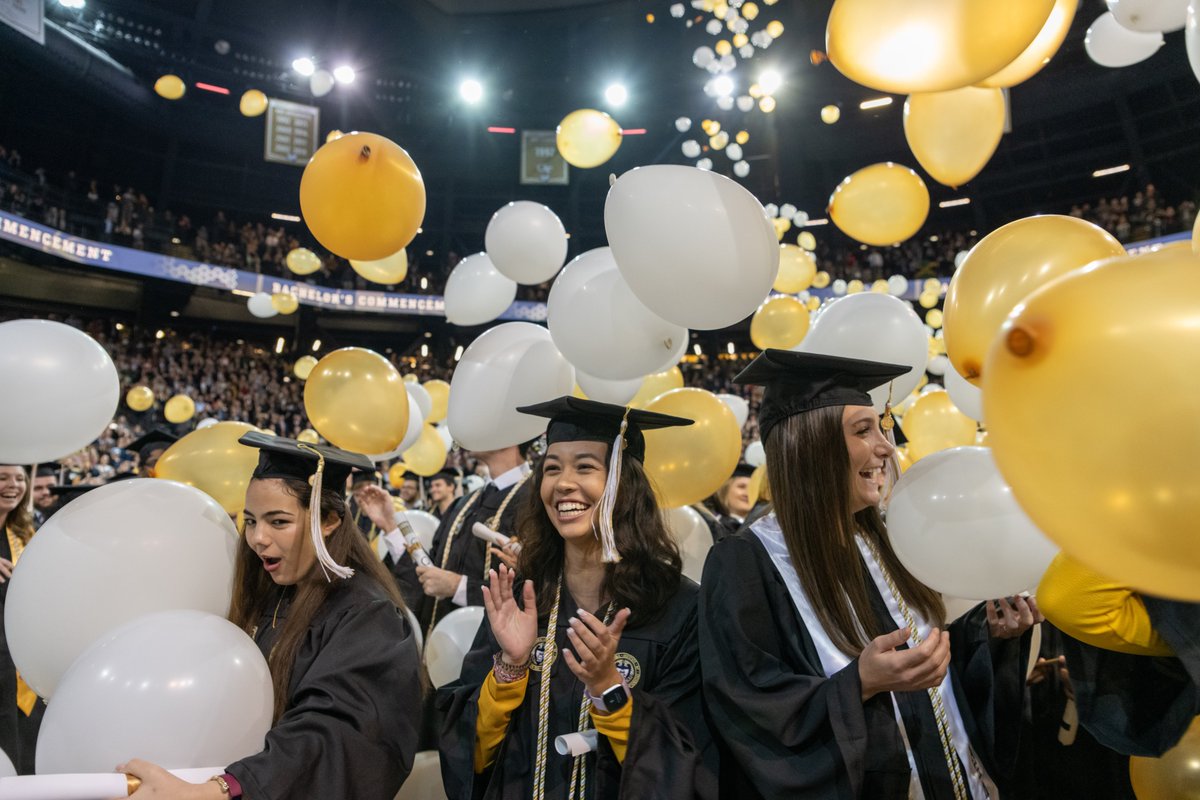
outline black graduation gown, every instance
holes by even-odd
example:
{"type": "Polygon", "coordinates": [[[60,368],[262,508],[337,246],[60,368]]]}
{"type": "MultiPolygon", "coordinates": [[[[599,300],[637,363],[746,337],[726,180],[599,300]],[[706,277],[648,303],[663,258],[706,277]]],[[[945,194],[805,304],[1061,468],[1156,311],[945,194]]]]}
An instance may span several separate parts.
{"type": "MultiPolygon", "coordinates": [[[[721,797],[907,800],[911,770],[889,692],[862,702],[857,660],[828,678],[824,676],[818,653],[784,583],[756,535],[745,529],[715,545],[707,560],[701,586],[699,633],[706,710],[713,730],[721,741],[721,797]]],[[[990,777],[1002,788],[1014,766],[1020,730],[1025,660],[1030,639],[994,640],[989,637],[982,604],[950,626],[955,695],[971,744],[990,777]]],[[[932,711],[926,711],[928,721],[910,735],[916,759],[945,769],[932,711]]],[[[922,692],[897,693],[897,701],[917,712],[930,707],[922,692]]],[[[954,797],[948,784],[929,786],[921,775],[926,800],[954,797]]],[[[881,597],[876,612],[889,620],[881,597]]]]}
{"type": "Polygon", "coordinates": [[[1124,654],[1087,645],[1064,634],[1063,647],[1077,699],[1080,722],[1101,744],[1126,755],[1158,757],[1175,745],[1200,711],[1200,604],[1168,600],[1142,595],[1153,627],[1175,653],[1175,657],[1153,657],[1124,654]]]}
{"type": "MultiPolygon", "coordinates": [[[[627,678],[632,690],[633,706],[629,744],[623,764],[619,763],[607,739],[600,735],[598,752],[586,756],[587,798],[663,798],[670,800],[716,797],[716,754],[702,713],[696,631],[696,584],[682,577],[680,586],[660,618],[647,625],[624,629],[617,651],[634,659],[619,662],[619,668],[638,665],[627,678]]],[[[443,779],[450,800],[485,798],[496,800],[528,800],[532,790],[537,738],[537,711],[541,672],[531,670],[524,703],[514,712],[494,765],[478,776],[472,769],[479,690],[499,650],[486,617],[464,662],[461,679],[438,691],[438,708],[444,714],[440,738],[443,779]]],[[[547,798],[566,798],[573,760],[554,751],[553,737],[576,731],[584,688],[560,656],[551,668],[551,692],[545,789],[547,798]]],[[[576,605],[563,586],[556,640],[560,653],[571,646],[566,633],[576,605]]],[[[544,637],[548,618],[541,618],[539,632],[544,637]]]]}
{"type": "MultiPolygon", "coordinates": [[[[392,800],[411,770],[416,752],[421,706],[420,658],[409,623],[379,586],[365,576],[357,575],[338,584],[312,622],[295,660],[286,711],[267,734],[265,751],[230,765],[227,769],[240,783],[250,800],[288,800],[344,798],[392,800]]],[[[277,637],[268,613],[260,624],[255,640],[266,655],[277,637]]],[[[278,615],[286,618],[287,600],[278,615]]]]}
{"type": "MultiPolygon", "coordinates": [[[[16,767],[20,762],[20,740],[18,730],[18,717],[21,713],[16,704],[17,685],[15,668],[6,639],[4,624],[5,601],[9,584],[7,580],[0,584],[0,747],[16,767]]],[[[0,557],[12,561],[12,554],[7,535],[0,525],[0,557]]]]}

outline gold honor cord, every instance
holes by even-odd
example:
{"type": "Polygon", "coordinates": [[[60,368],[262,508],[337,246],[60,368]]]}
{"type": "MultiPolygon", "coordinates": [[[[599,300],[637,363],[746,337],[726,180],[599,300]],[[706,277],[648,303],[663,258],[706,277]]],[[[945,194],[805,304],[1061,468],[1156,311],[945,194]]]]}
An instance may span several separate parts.
{"type": "MultiPolygon", "coordinates": [[[[497,511],[489,520],[487,527],[498,532],[501,518],[510,503],[516,496],[520,489],[529,479],[532,475],[532,471],[521,477],[504,499],[497,511]]],[[[485,563],[482,578],[486,582],[491,567],[492,555],[489,548],[486,549],[485,563]]]]}

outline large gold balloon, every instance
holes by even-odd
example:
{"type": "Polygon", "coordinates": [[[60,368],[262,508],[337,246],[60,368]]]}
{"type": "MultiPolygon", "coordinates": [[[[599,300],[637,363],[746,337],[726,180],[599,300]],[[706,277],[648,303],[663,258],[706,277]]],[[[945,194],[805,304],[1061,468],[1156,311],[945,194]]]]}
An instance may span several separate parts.
{"type": "Polygon", "coordinates": [[[305,410],[312,426],[334,446],[359,453],[388,453],[403,441],[408,426],[409,408],[407,392],[400,374],[392,364],[375,352],[363,348],[349,347],[334,351],[322,358],[312,370],[305,384],[304,395],[305,410]]]}
{"type": "Polygon", "coordinates": [[[1018,303],[1039,287],[1092,261],[1124,254],[1124,249],[1114,237],[1092,223],[1071,216],[1045,215],[1017,220],[993,231],[972,248],[949,284],[944,307],[944,335],[947,354],[957,372],[978,387],[984,358],[1003,321],[1018,303]]]}
{"type": "Polygon", "coordinates": [[[751,321],[750,330],[750,337],[755,346],[761,350],[769,348],[786,349],[790,350],[801,342],[808,331],[810,319],[807,307],[796,298],[786,295],[777,295],[767,299],[756,311],[751,321]]]}
{"type": "Polygon", "coordinates": [[[881,246],[901,242],[913,236],[924,223],[930,208],[929,193],[922,179],[910,168],[886,161],[863,168],[844,179],[834,191],[829,202],[830,219],[846,234],[866,244],[881,246]]]}
{"type": "Polygon", "coordinates": [[[1055,0],[1053,8],[1041,31],[1023,53],[997,73],[979,82],[979,86],[995,88],[1009,88],[1025,81],[1041,70],[1058,50],[1065,39],[1073,21],[1078,5],[1078,0],[1055,0]]]}
{"type": "Polygon", "coordinates": [[[446,381],[435,379],[426,382],[422,385],[429,395],[432,403],[431,411],[424,421],[430,423],[436,423],[445,419],[448,409],[450,386],[446,381]]]}
{"type": "Polygon", "coordinates": [[[1018,58],[1033,42],[1048,20],[1055,0],[836,0],[828,18],[826,37],[826,54],[835,67],[850,79],[865,86],[894,94],[945,91],[979,83],[1018,58]]]}
{"type": "Polygon", "coordinates": [[[792,294],[805,290],[811,286],[816,272],[816,265],[814,257],[806,250],[795,245],[781,243],[779,268],[773,288],[777,292],[792,294]]]}
{"type": "Polygon", "coordinates": [[[766,468],[766,464],[762,464],[755,468],[751,476],[748,489],[749,499],[752,506],[757,505],[758,501],[770,502],[769,481],[767,477],[766,468]]]}
{"type": "Polygon", "coordinates": [[[195,402],[185,394],[177,394],[168,399],[164,405],[164,417],[168,422],[177,424],[190,420],[195,413],[195,402]]]}
{"type": "Polygon", "coordinates": [[[908,455],[914,462],[925,456],[948,448],[974,445],[977,428],[977,423],[958,410],[945,390],[936,390],[920,395],[904,414],[903,430],[908,440],[908,455]]]}
{"type": "Polygon", "coordinates": [[[153,391],[147,386],[143,385],[139,385],[131,388],[126,395],[126,403],[128,407],[137,412],[142,412],[148,410],[153,404],[155,399],[153,391]]]}
{"type": "Polygon", "coordinates": [[[316,358],[310,355],[306,355],[297,359],[293,366],[293,374],[298,378],[302,380],[307,380],[311,372],[318,362],[316,358]]]}
{"type": "Polygon", "coordinates": [[[1188,730],[1175,746],[1158,758],[1132,757],[1130,761],[1130,778],[1134,792],[1138,800],[1200,800],[1200,716],[1192,722],[1188,730]]]}
{"type": "Polygon", "coordinates": [[[312,444],[318,444],[320,440],[319,434],[313,428],[306,428],[297,435],[297,441],[312,444]]]}
{"type": "Polygon", "coordinates": [[[696,388],[681,388],[672,390],[656,398],[646,406],[646,410],[678,416],[694,420],[695,425],[646,431],[646,450],[645,469],[657,491],[660,506],[667,509],[680,507],[702,501],[720,488],[736,468],[741,452],[741,435],[735,416],[728,406],[711,392],[696,388]]]}
{"type": "Polygon", "coordinates": [[[401,283],[407,275],[408,261],[406,250],[402,248],[397,252],[380,260],[368,261],[351,260],[350,263],[353,270],[366,280],[376,283],[389,285],[401,283]]]}
{"type": "Polygon", "coordinates": [[[300,186],[301,211],[308,228],[321,244],[332,252],[348,259],[367,261],[383,259],[395,253],[412,241],[425,215],[426,195],[420,171],[406,151],[387,138],[370,133],[352,132],[322,146],[313,156],[304,170],[300,186]]]}
{"type": "Polygon", "coordinates": [[[295,295],[289,292],[276,292],[271,297],[271,304],[273,309],[278,313],[282,315],[289,315],[298,310],[299,302],[295,295]]]}
{"type": "Polygon", "coordinates": [[[300,247],[289,251],[285,259],[286,265],[291,272],[298,275],[308,275],[316,272],[321,269],[322,265],[321,259],[309,249],[300,247]]]}
{"type": "Polygon", "coordinates": [[[426,423],[421,426],[421,432],[416,442],[408,449],[403,452],[403,458],[410,471],[422,476],[427,477],[434,475],[444,467],[446,460],[447,454],[444,442],[433,425],[426,423]]]}
{"type": "Polygon", "coordinates": [[[155,477],[177,481],[197,488],[213,497],[228,514],[237,514],[243,509],[247,485],[258,462],[259,451],[255,448],[239,444],[237,440],[246,433],[259,431],[254,426],[240,422],[224,421],[189,433],[170,446],[160,457],[155,466],[155,477]]]}
{"type": "Polygon", "coordinates": [[[591,168],[603,164],[615,154],[623,139],[620,127],[607,113],[592,109],[581,109],[568,114],[557,127],[556,139],[558,151],[569,164],[581,168],[591,168]]]}
{"type": "Polygon", "coordinates": [[[245,92],[240,99],[239,104],[240,113],[247,117],[255,117],[264,113],[267,109],[269,102],[267,96],[261,91],[257,89],[252,89],[245,92]]]}
{"type": "Polygon", "coordinates": [[[664,371],[646,376],[639,390],[629,404],[632,408],[645,408],[649,403],[668,391],[683,387],[684,383],[682,373],[677,365],[664,371]]]}
{"type": "Polygon", "coordinates": [[[154,85],[155,92],[164,98],[170,100],[177,100],[183,97],[186,91],[186,86],[183,80],[177,76],[172,74],[166,74],[157,79],[154,85]]]}
{"type": "Polygon", "coordinates": [[[1196,542],[1196,520],[1200,518],[1200,486],[1196,479],[1195,453],[1200,451],[1200,425],[1196,424],[1200,379],[1199,272],[1195,256],[1163,252],[1150,256],[1112,258],[1063,276],[1024,298],[995,337],[984,365],[983,400],[993,454],[1016,499],[1042,531],[1070,555],[1100,573],[1149,594],[1200,602],[1200,549],[1196,542]]]}
{"type": "Polygon", "coordinates": [[[905,102],[903,117],[904,133],[909,146],[920,165],[938,182],[956,188],[970,181],[985,167],[997,148],[1004,132],[1006,113],[1006,102],[1002,89],[967,87],[944,92],[912,94],[905,102]]]}

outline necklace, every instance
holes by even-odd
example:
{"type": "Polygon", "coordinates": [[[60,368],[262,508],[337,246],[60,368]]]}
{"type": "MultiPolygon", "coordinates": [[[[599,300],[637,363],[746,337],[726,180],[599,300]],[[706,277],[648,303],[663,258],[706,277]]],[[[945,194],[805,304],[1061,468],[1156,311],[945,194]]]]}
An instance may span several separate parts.
{"type": "Polygon", "coordinates": [[[277,623],[277,616],[283,600],[285,595],[282,591],[279,599],[273,613],[271,627],[275,630],[277,623]]]}

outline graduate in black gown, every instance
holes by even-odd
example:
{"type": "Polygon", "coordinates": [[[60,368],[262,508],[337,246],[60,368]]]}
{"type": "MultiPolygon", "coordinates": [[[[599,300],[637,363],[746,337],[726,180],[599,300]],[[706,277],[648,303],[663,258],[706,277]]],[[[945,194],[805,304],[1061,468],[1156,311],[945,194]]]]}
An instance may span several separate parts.
{"type": "Polygon", "coordinates": [[[0,465],[0,747],[19,770],[22,762],[20,718],[28,713],[17,705],[33,693],[27,688],[19,694],[17,674],[5,637],[4,619],[7,590],[14,566],[34,532],[33,516],[29,508],[30,482],[25,467],[20,465],[0,465]]]}
{"type": "Polygon", "coordinates": [[[705,701],[713,729],[722,741],[722,796],[745,798],[868,798],[872,800],[996,798],[1014,764],[1019,738],[1029,629],[1039,618],[1035,606],[1019,598],[982,604],[943,631],[944,609],[940,596],[914,579],[894,555],[878,509],[887,465],[894,453],[866,392],[908,371],[908,367],[768,349],[735,380],[766,386],[759,416],[774,510],[713,547],[702,579],[699,629],[705,701]]]}
{"type": "MultiPolygon", "coordinates": [[[[365,541],[346,508],[343,488],[351,469],[371,469],[371,462],[359,454],[248,432],[239,442],[260,449],[260,459],[246,492],[244,543],[238,551],[230,618],[256,640],[270,667],[275,693],[274,724],[266,735],[265,750],[227,766],[225,773],[198,787],[183,783],[155,765],[136,760],[118,768],[142,779],[142,787],[131,796],[199,800],[245,796],[251,800],[290,800],[342,798],[392,800],[412,768],[420,719],[422,682],[415,636],[391,579],[365,541]]],[[[227,709],[228,725],[238,725],[238,709],[227,709]]]]}
{"type": "Polygon", "coordinates": [[[732,476],[710,498],[694,507],[705,521],[715,542],[735,533],[744,523],[754,508],[749,492],[750,482],[755,468],[744,462],[738,464],[732,476]]]}
{"type": "Polygon", "coordinates": [[[681,558],[665,526],[641,462],[644,457],[644,429],[690,424],[690,420],[568,397],[520,410],[550,418],[547,452],[534,471],[532,490],[517,526],[522,548],[518,561],[519,582],[503,564],[491,572],[484,596],[487,616],[464,663],[460,680],[440,689],[437,702],[444,716],[440,750],[446,791],[452,799],[493,798],[707,798],[716,796],[715,755],[701,709],[696,631],[697,586],[680,574],[681,558]],[[556,737],[569,736],[582,746],[566,755],[556,748],[556,737]]]}

